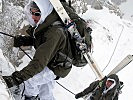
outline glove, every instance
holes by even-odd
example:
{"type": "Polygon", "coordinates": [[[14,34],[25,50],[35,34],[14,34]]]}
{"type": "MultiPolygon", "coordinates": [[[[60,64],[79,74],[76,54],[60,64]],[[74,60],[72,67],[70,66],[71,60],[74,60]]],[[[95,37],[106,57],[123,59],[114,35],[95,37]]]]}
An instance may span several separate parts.
{"type": "Polygon", "coordinates": [[[88,29],[86,29],[89,34],[93,33],[92,32],[92,28],[88,27],[86,28],[88,29]]]}
{"type": "Polygon", "coordinates": [[[17,35],[19,36],[15,36],[14,39],[14,47],[27,46],[33,46],[34,42],[35,39],[33,37],[29,36],[25,36],[17,35]]]}
{"type": "Polygon", "coordinates": [[[80,98],[84,96],[83,93],[84,92],[81,92],[75,95],[76,100],[77,99],[80,98]]]}
{"type": "Polygon", "coordinates": [[[22,75],[17,71],[15,72],[10,76],[3,76],[3,78],[5,81],[8,87],[9,88],[10,88],[16,85],[20,85],[23,81],[22,75]]]}
{"type": "Polygon", "coordinates": [[[24,40],[23,36],[19,35],[17,36],[15,36],[14,39],[14,47],[19,47],[23,45],[24,41],[24,40]]]}

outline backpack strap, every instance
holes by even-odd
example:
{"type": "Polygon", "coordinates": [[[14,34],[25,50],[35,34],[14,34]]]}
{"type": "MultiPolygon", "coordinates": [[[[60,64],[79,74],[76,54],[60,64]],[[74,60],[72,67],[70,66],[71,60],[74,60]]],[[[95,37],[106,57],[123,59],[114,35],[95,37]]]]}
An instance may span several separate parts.
{"type": "Polygon", "coordinates": [[[60,55],[67,60],[72,63],[73,60],[69,57],[61,52],[59,52],[60,55]]]}

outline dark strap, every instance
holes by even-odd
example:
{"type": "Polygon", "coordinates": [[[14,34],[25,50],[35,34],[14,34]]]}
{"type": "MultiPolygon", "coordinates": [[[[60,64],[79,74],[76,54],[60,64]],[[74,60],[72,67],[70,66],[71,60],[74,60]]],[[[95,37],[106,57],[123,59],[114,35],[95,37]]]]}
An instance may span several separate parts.
{"type": "Polygon", "coordinates": [[[58,53],[65,59],[72,63],[72,59],[66,55],[61,52],[58,53]]]}

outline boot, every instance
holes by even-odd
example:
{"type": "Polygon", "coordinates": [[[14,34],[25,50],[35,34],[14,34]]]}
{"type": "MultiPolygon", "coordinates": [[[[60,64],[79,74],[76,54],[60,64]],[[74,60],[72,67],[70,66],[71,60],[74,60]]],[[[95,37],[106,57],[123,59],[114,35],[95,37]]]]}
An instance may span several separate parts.
{"type": "Polygon", "coordinates": [[[25,94],[25,99],[23,100],[39,100],[38,96],[26,96],[25,94]]]}

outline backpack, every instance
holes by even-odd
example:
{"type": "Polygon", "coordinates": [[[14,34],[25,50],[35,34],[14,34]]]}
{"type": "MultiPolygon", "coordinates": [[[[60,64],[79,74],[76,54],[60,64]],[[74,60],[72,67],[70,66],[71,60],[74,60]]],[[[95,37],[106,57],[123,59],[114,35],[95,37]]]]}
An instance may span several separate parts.
{"type": "MultiPolygon", "coordinates": [[[[76,66],[77,67],[82,67],[86,65],[87,63],[86,59],[83,56],[80,50],[77,48],[75,40],[71,35],[65,26],[66,25],[61,26],[64,28],[64,32],[67,38],[68,43],[68,47],[66,48],[70,48],[70,51],[66,51],[68,50],[61,52],[57,52],[57,53],[48,65],[51,70],[53,71],[56,76],[61,77],[63,78],[67,76],[70,71],[72,67],[72,65],[76,66]]],[[[62,4],[67,12],[71,19],[75,22],[77,30],[78,30],[81,36],[82,37],[84,38],[84,42],[86,43],[88,48],[90,48],[91,42],[91,32],[92,30],[89,26],[88,28],[86,27],[87,25],[85,21],[76,14],[75,13],[74,9],[69,6],[66,2],[62,2],[62,4]]]]}
{"type": "Polygon", "coordinates": [[[124,83],[121,81],[120,80],[119,84],[114,93],[114,98],[113,96],[114,100],[118,100],[119,93],[120,95],[122,92],[122,88],[124,87],[124,83]]]}
{"type": "MultiPolygon", "coordinates": [[[[84,38],[84,43],[86,43],[88,49],[89,48],[91,50],[92,37],[91,36],[92,29],[89,27],[87,27],[87,22],[83,19],[78,16],[75,12],[76,11],[65,2],[62,2],[62,4],[68,14],[73,22],[75,22],[76,26],[77,29],[82,38],[84,38]]],[[[82,53],[78,48],[76,44],[75,39],[70,35],[69,36],[69,38],[71,49],[73,56],[73,60],[72,64],[77,67],[82,67],[86,65],[87,63],[87,61],[84,57],[82,53]]],[[[68,34],[69,34],[71,33],[68,32],[67,30],[68,34]]]]}

